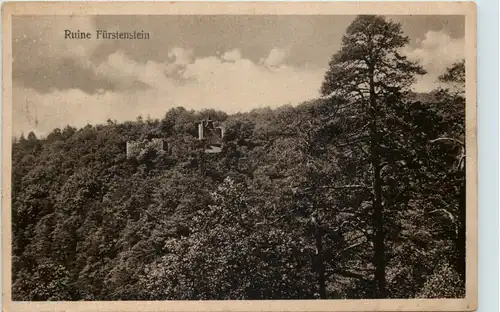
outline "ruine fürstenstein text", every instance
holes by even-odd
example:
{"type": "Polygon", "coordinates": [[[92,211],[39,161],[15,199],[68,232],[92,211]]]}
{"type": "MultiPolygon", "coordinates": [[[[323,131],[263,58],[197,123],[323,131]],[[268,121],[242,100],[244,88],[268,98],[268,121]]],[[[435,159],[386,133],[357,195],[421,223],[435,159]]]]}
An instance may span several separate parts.
{"type": "Polygon", "coordinates": [[[98,40],[142,40],[146,40],[151,38],[151,34],[142,30],[140,31],[126,31],[124,32],[120,31],[116,31],[96,30],[94,35],[90,32],[86,32],[78,30],[74,31],[65,29],[64,32],[64,39],[92,39],[94,38],[98,40]]]}

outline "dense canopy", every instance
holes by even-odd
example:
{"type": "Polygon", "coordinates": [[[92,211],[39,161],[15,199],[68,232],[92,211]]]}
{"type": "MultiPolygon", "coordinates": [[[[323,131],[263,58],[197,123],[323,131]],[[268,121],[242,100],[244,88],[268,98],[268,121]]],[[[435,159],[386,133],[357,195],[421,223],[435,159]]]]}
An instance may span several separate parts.
{"type": "MultiPolygon", "coordinates": [[[[327,97],[292,106],[262,109],[231,115],[215,110],[189,111],[181,107],[168,110],[161,120],[149,119],[74,128],[54,129],[47,137],[38,138],[32,133],[13,140],[12,210],[13,256],[13,300],[127,300],[204,299],[272,299],[462,297],[465,290],[465,162],[463,151],[465,101],[463,93],[439,88],[429,94],[416,94],[408,91],[415,76],[426,72],[397,52],[407,43],[399,25],[379,17],[361,16],[348,28],[341,50],[333,56],[322,90],[327,97]],[[222,153],[206,154],[197,140],[197,122],[209,115],[225,126],[222,153]],[[169,150],[162,152],[152,149],[133,159],[126,158],[126,141],[154,138],[165,138],[169,150]]],[[[463,64],[459,63],[442,75],[442,80],[463,87],[463,64]]]]}

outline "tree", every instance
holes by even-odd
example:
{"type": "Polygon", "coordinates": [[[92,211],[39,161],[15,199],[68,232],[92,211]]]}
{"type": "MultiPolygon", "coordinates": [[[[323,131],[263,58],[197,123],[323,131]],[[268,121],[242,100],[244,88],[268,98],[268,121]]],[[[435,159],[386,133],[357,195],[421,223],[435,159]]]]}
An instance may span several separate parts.
{"type": "MultiPolygon", "coordinates": [[[[456,151],[456,165],[448,169],[447,178],[451,180],[449,184],[454,185],[459,184],[457,197],[458,199],[458,212],[455,216],[458,230],[455,240],[456,255],[454,261],[455,267],[463,284],[465,284],[466,232],[466,163],[465,122],[465,60],[456,62],[446,69],[444,73],[438,78],[440,82],[445,83],[452,88],[441,90],[441,101],[444,105],[441,114],[445,116],[445,121],[447,125],[447,129],[442,136],[432,140],[432,143],[439,144],[446,144],[450,145],[452,150],[456,151]]],[[[442,158],[437,160],[442,161],[442,158]]]]}
{"type": "Polygon", "coordinates": [[[335,95],[343,96],[351,101],[350,111],[357,120],[357,138],[366,137],[365,141],[368,148],[366,161],[370,164],[372,191],[372,222],[374,232],[372,236],[373,246],[373,264],[375,268],[374,277],[375,282],[374,297],[379,298],[386,298],[386,270],[384,216],[384,207],[387,203],[383,197],[383,181],[381,172],[385,165],[383,157],[383,142],[385,134],[384,120],[390,111],[389,101],[398,101],[411,86],[414,82],[416,75],[426,74],[423,68],[416,63],[410,61],[398,51],[409,42],[409,38],[404,35],[400,24],[388,20],[380,16],[358,16],[347,29],[346,33],[343,37],[341,49],[332,58],[321,91],[324,96],[335,95]]]}
{"type": "Polygon", "coordinates": [[[19,300],[311,299],[390,297],[458,297],[465,291],[465,283],[460,280],[465,263],[465,164],[459,141],[464,142],[464,96],[447,89],[435,91],[430,94],[412,94],[407,91],[415,75],[424,71],[396,53],[406,40],[397,25],[378,17],[360,17],[349,27],[341,51],[334,56],[323,87],[325,97],[299,104],[230,115],[211,110],[198,112],[178,108],[170,110],[161,121],[129,122],[55,130],[49,138],[22,137],[13,142],[12,208],[13,298],[19,300]],[[224,120],[226,132],[222,153],[203,153],[203,144],[197,137],[196,123],[208,115],[224,120]],[[126,159],[126,141],[161,136],[168,141],[168,151],[157,153],[146,150],[140,162],[126,159]]]}
{"type": "Polygon", "coordinates": [[[445,83],[458,84],[458,86],[461,90],[462,95],[465,90],[464,91],[465,81],[465,60],[463,59],[459,61],[452,64],[452,66],[448,67],[444,73],[438,77],[439,81],[445,83]]]}

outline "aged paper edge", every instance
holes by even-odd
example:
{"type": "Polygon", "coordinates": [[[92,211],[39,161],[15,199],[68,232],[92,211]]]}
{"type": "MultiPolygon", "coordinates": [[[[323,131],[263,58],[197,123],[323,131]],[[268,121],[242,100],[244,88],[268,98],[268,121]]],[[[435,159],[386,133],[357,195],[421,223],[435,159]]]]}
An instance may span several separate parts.
{"type": "Polygon", "coordinates": [[[177,311],[333,311],[356,311],[473,311],[477,309],[478,202],[477,173],[477,25],[476,4],[472,2],[379,2],[189,2],[12,2],[2,3],[3,100],[2,117],[2,290],[3,311],[177,311]],[[280,300],[258,301],[99,301],[77,302],[11,302],[11,165],[12,105],[12,27],[11,23],[13,15],[64,15],[221,15],[253,15],[257,14],[278,15],[347,15],[370,14],[397,15],[464,15],[466,19],[465,29],[466,55],[466,150],[467,154],[466,183],[467,190],[466,287],[466,297],[462,299],[390,299],[368,300],[280,300]]]}

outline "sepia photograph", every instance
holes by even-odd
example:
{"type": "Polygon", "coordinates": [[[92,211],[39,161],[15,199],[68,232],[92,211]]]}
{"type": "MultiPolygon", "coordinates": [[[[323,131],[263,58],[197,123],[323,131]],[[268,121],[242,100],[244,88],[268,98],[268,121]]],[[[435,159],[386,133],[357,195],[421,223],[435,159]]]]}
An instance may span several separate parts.
{"type": "MultiPolygon", "coordinates": [[[[4,302],[124,302],[155,301],[194,302],[204,312],[203,301],[248,302],[245,309],[266,310],[265,302],[280,302],[283,311],[293,302],[302,302],[299,308],[320,301],[324,310],[359,310],[356,301],[368,302],[364,309],[379,310],[373,299],[416,300],[408,309],[424,309],[431,299],[452,300],[452,305],[434,305],[434,310],[475,310],[477,234],[475,87],[475,6],[470,3],[424,5],[388,4],[321,4],[198,4],[151,4],[134,13],[139,4],[112,6],[56,4],[30,4],[3,6],[4,101],[3,118],[3,169],[10,174],[3,181],[3,262],[9,273],[3,276],[4,302]],[[252,309],[252,300],[265,304],[252,309]],[[331,308],[343,301],[352,305],[331,308]],[[48,9],[60,8],[56,16],[48,9]]],[[[404,300],[387,309],[405,310],[404,300]]]]}

